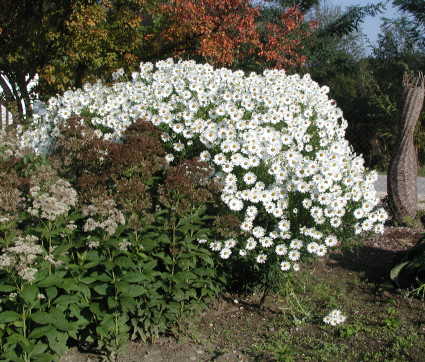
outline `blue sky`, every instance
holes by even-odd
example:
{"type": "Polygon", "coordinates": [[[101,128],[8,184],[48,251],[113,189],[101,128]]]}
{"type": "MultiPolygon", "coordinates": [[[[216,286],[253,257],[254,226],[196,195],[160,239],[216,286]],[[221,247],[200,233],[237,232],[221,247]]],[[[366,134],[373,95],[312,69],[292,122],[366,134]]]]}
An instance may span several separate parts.
{"type": "MultiPolygon", "coordinates": [[[[374,44],[378,38],[378,35],[380,31],[380,24],[383,22],[379,19],[383,17],[392,18],[397,18],[403,14],[393,7],[391,0],[386,6],[387,10],[385,12],[374,17],[368,16],[365,20],[361,25],[364,34],[366,34],[371,43],[374,44]]],[[[363,6],[369,4],[376,4],[380,2],[385,3],[385,0],[378,1],[370,0],[328,0],[329,4],[342,6],[341,7],[343,11],[347,6],[359,5],[363,6]]]]}

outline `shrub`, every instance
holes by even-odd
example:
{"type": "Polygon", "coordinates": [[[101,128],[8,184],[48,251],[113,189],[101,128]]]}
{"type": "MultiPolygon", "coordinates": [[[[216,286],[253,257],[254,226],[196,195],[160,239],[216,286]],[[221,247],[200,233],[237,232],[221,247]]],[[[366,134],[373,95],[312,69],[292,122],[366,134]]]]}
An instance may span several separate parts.
{"type": "MultiPolygon", "coordinates": [[[[221,285],[209,250],[195,241],[210,236],[212,220],[207,211],[213,209],[217,184],[207,178],[212,173],[207,163],[196,160],[183,160],[176,166],[167,165],[158,137],[161,133],[151,124],[140,120],[127,129],[122,143],[116,144],[91,138],[90,131],[74,139],[64,131],[51,157],[40,164],[37,157],[28,163],[28,183],[18,182],[23,159],[6,160],[2,167],[9,162],[11,170],[16,169],[17,200],[14,211],[21,217],[11,224],[5,215],[11,210],[3,208],[1,221],[0,292],[0,352],[2,357],[11,360],[57,360],[66,350],[71,340],[76,340],[81,347],[94,348],[113,357],[121,346],[129,339],[139,338],[153,340],[161,333],[169,331],[178,333],[205,307],[208,300],[217,294],[221,285]],[[94,155],[100,151],[105,152],[103,160],[94,155]],[[70,176],[70,182],[63,179],[65,175],[70,176]],[[61,155],[73,154],[69,159],[61,155]]],[[[84,120],[70,119],[65,128],[73,132],[84,131],[84,120]]]]}
{"type": "Polygon", "coordinates": [[[230,263],[242,258],[247,264],[275,274],[276,265],[283,271],[298,270],[300,262],[314,256],[325,256],[328,250],[364,232],[383,232],[383,223],[387,217],[386,211],[376,208],[378,201],[373,184],[377,178],[376,172],[367,173],[361,156],[355,155],[344,137],[347,122],[343,119],[341,110],[327,97],[328,87],[319,87],[309,76],[286,75],[284,71],[266,70],[262,76],[252,73],[246,77],[242,71],[233,72],[224,68],[215,70],[209,65],[186,61],[175,64],[172,60],[155,63],[142,63],[140,73],[133,73],[131,81],[118,81],[110,86],[99,83],[85,85],[82,90],[70,91],[49,101],[49,115],[37,128],[38,135],[31,130],[23,135],[23,145],[32,137],[34,147],[40,152],[51,149],[64,121],[71,115],[85,116],[90,127],[101,140],[122,141],[124,131],[139,117],[163,130],[162,139],[167,161],[176,165],[182,160],[197,157],[213,166],[215,179],[222,184],[221,200],[234,220],[241,220],[233,237],[227,238],[219,235],[207,241],[210,248],[230,263]]]}

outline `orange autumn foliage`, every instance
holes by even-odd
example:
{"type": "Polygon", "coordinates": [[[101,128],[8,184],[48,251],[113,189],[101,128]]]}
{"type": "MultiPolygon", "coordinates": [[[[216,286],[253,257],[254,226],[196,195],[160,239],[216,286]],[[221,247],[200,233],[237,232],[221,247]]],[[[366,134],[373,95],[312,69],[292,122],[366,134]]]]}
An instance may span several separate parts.
{"type": "Polygon", "coordinates": [[[279,23],[267,23],[260,28],[258,20],[260,13],[259,7],[252,7],[252,0],[171,0],[154,11],[165,18],[164,25],[157,34],[151,37],[152,47],[166,55],[179,56],[184,54],[201,56],[211,63],[217,66],[229,66],[235,62],[254,56],[266,59],[270,66],[280,68],[289,66],[302,65],[306,58],[298,53],[301,41],[310,35],[316,24],[312,23],[305,27],[303,13],[296,6],[290,8],[281,15],[279,23]]]}

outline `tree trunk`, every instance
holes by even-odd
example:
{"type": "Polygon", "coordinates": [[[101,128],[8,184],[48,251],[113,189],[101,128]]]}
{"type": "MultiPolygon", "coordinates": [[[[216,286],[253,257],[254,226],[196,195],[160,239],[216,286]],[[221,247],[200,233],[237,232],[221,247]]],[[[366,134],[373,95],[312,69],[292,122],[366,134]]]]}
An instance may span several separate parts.
{"type": "Polygon", "coordinates": [[[392,153],[388,171],[387,185],[388,195],[388,204],[392,218],[400,224],[421,225],[418,214],[417,201],[417,182],[418,166],[413,135],[424,101],[424,75],[421,73],[416,77],[411,73],[404,72],[400,103],[401,110],[399,118],[399,124],[398,137],[392,153]]]}

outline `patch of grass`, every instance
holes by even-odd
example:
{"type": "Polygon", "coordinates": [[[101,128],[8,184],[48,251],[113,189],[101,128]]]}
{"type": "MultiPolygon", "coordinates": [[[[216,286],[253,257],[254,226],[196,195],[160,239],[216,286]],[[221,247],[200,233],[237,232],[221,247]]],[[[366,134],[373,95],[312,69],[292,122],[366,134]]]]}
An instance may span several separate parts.
{"type": "MultiPolygon", "coordinates": [[[[194,352],[198,349],[205,350],[201,360],[212,361],[220,359],[259,361],[422,361],[425,354],[425,301],[412,298],[400,293],[385,279],[375,277],[376,267],[373,263],[367,263],[361,257],[359,263],[353,261],[353,255],[347,254],[333,260],[318,261],[307,266],[300,271],[291,285],[269,296],[263,308],[258,307],[260,295],[226,295],[208,311],[186,336],[187,345],[192,344],[192,350],[187,346],[188,353],[184,357],[200,357],[194,352]],[[347,318],[344,323],[333,326],[324,323],[323,319],[332,309],[340,309],[347,318]]],[[[173,360],[176,349],[171,349],[173,355],[169,354],[161,360],[173,360]]],[[[179,349],[185,347],[179,343],[179,349]]]]}
{"type": "Polygon", "coordinates": [[[284,328],[280,328],[277,332],[273,332],[265,333],[259,341],[254,344],[251,348],[252,353],[259,357],[272,357],[277,360],[283,360],[290,361],[294,360],[292,357],[294,353],[289,342],[291,341],[291,337],[289,331],[284,328]]]}
{"type": "Polygon", "coordinates": [[[282,315],[267,328],[276,332],[264,332],[251,348],[251,352],[258,360],[267,359],[280,361],[305,360],[326,361],[345,360],[392,361],[406,360],[419,361],[425,349],[423,338],[424,334],[411,319],[419,320],[425,316],[423,303],[406,299],[401,295],[395,295],[389,298],[379,298],[371,293],[378,290],[382,294],[388,287],[366,278],[366,273],[354,272],[336,268],[330,274],[328,265],[324,267],[306,271],[300,274],[293,286],[293,290],[301,306],[291,310],[287,295],[279,295],[274,301],[283,302],[282,315]],[[324,313],[333,308],[341,308],[349,317],[344,324],[333,327],[324,324],[322,320],[324,313]],[[300,307],[312,314],[302,323],[295,323],[292,315],[300,315],[300,307]]]}

